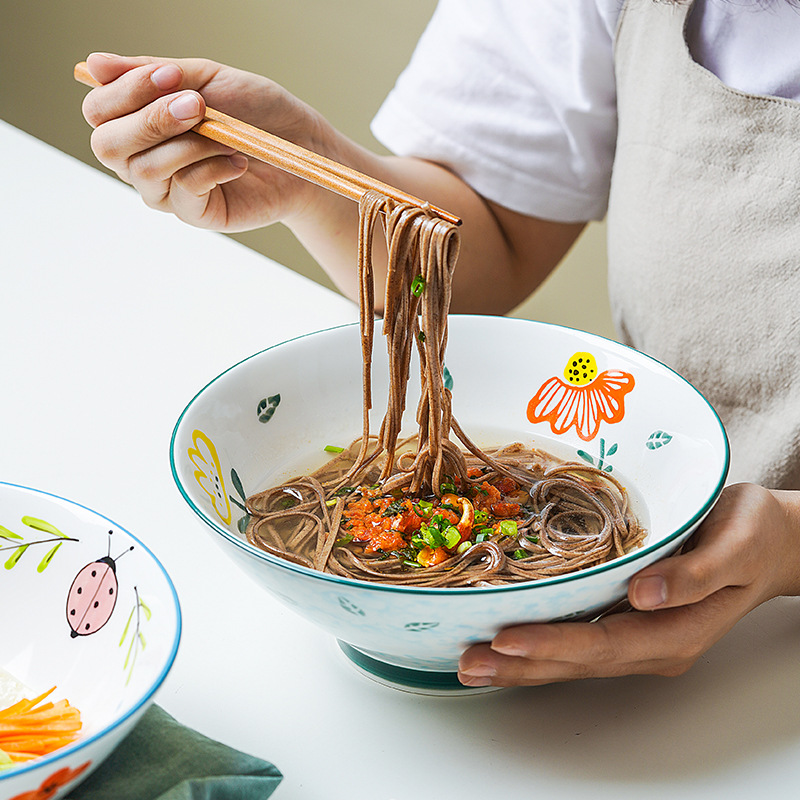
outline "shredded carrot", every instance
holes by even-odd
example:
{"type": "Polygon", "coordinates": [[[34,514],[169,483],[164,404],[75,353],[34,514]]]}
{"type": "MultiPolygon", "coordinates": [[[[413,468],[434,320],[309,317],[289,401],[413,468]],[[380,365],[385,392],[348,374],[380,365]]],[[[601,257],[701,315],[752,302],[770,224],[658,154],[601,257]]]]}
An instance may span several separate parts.
{"type": "Polygon", "coordinates": [[[0,711],[0,749],[4,752],[15,762],[28,761],[51,752],[72,742],[78,738],[81,727],[80,711],[65,700],[54,702],[43,702],[56,689],[53,687],[34,699],[24,699],[0,711]]]}

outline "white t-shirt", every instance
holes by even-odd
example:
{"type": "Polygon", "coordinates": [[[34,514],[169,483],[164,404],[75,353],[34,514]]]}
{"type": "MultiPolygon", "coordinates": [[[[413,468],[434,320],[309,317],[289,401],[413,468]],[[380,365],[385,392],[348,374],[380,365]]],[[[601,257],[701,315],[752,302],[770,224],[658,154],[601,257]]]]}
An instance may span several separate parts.
{"type": "MultiPolygon", "coordinates": [[[[624,0],[441,0],[408,65],[373,121],[372,131],[383,144],[399,155],[411,155],[447,164],[486,198],[522,213],[565,222],[601,219],[605,214],[616,139],[615,79],[613,57],[614,32],[624,0]]],[[[687,27],[687,42],[694,59],[728,85],[746,93],[800,99],[800,5],[784,0],[696,0],[687,27]]]]}

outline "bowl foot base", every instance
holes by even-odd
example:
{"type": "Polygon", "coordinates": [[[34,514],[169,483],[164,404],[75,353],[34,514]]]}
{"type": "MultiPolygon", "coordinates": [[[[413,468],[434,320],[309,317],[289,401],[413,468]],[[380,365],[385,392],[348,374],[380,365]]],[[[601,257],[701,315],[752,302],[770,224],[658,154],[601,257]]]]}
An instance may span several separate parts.
{"type": "Polygon", "coordinates": [[[496,691],[503,687],[467,687],[460,683],[455,671],[444,672],[412,669],[383,662],[340,640],[337,640],[339,647],[352,665],[365,676],[378,683],[387,687],[415,694],[441,696],[465,696],[496,691]]]}

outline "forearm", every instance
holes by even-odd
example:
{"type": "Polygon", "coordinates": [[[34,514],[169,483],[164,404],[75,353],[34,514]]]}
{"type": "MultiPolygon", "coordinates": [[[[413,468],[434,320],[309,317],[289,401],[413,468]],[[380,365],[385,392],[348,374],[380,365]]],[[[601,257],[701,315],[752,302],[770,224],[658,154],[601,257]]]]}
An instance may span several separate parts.
{"type": "Polygon", "coordinates": [[[775,595],[800,596],[800,491],[772,490],[771,493],[777,502],[782,512],[782,530],[786,556],[780,560],[781,568],[776,581],[775,595]]]}
{"type": "MultiPolygon", "coordinates": [[[[454,278],[452,310],[456,312],[505,313],[527,297],[558,263],[583,228],[583,224],[564,224],[524,216],[487,202],[454,174],[438,165],[415,159],[376,156],[348,142],[333,156],[363,172],[411,193],[459,216],[463,222],[460,230],[461,250],[454,278]]],[[[329,274],[343,293],[352,298],[357,296],[358,278],[356,274],[358,209],[354,202],[321,191],[301,216],[287,223],[297,237],[329,274]]],[[[374,256],[376,280],[376,302],[381,302],[385,281],[386,252],[380,236],[376,236],[374,256]]]]}

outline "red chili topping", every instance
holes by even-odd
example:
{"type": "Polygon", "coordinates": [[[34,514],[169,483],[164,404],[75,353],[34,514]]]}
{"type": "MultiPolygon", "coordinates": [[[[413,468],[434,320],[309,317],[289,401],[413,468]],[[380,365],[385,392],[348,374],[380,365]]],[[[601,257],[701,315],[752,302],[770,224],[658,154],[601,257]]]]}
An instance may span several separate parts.
{"type": "MultiPolygon", "coordinates": [[[[511,501],[507,495],[514,494],[518,499],[519,485],[511,478],[500,478],[494,485],[485,480],[470,491],[468,500],[453,493],[445,494],[439,499],[433,498],[428,502],[378,495],[380,489],[362,488],[359,498],[347,503],[343,515],[343,525],[354,541],[365,545],[365,555],[378,555],[403,551],[422,566],[431,566],[451,557],[460,543],[473,539],[472,524],[484,531],[487,527],[494,527],[501,521],[519,516],[523,510],[520,503],[511,501]],[[456,545],[440,544],[441,540],[432,540],[428,532],[433,528],[443,532],[451,526],[456,527],[461,537],[456,545]],[[482,512],[481,519],[476,521],[474,511],[482,512]]],[[[479,468],[469,470],[469,477],[473,479],[483,474],[479,468]]]]}

